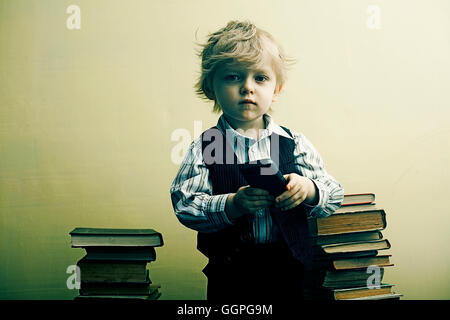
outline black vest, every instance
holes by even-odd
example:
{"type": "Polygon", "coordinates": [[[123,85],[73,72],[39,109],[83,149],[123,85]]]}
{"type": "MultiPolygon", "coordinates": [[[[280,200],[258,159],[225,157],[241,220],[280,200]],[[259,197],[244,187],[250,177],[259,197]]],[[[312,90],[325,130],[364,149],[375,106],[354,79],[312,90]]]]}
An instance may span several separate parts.
{"type": "MultiPolygon", "coordinates": [[[[203,157],[212,183],[213,195],[235,193],[240,187],[248,184],[238,168],[238,160],[231,146],[225,142],[225,137],[216,126],[204,132],[201,137],[203,157]],[[211,148],[213,142],[215,148],[211,148]]],[[[282,211],[272,207],[271,212],[272,218],[279,228],[283,238],[295,257],[307,266],[311,263],[312,252],[310,236],[304,207],[300,205],[290,210],[282,211]]],[[[218,258],[229,255],[236,251],[246,242],[252,242],[252,230],[251,221],[248,216],[242,216],[233,225],[217,232],[207,233],[199,231],[197,239],[197,249],[210,259],[218,258]]],[[[293,156],[295,145],[294,140],[272,133],[271,137],[271,158],[278,166],[282,174],[295,173],[302,175],[296,170],[293,156]],[[278,148],[274,149],[272,145],[276,147],[278,141],[278,148]]],[[[289,129],[282,127],[291,137],[293,137],[289,129]]]]}

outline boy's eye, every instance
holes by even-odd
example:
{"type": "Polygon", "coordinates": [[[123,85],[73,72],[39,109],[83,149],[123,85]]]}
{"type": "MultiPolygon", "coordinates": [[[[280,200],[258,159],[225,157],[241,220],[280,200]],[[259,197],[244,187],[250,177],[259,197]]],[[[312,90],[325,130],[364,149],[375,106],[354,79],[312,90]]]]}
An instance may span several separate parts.
{"type": "Polygon", "coordinates": [[[226,77],[225,75],[225,80],[236,81],[237,81],[241,78],[237,75],[227,75],[226,77]]]}
{"type": "Polygon", "coordinates": [[[260,76],[256,76],[255,79],[255,80],[259,82],[263,82],[269,79],[265,76],[261,75],[260,76]]]}

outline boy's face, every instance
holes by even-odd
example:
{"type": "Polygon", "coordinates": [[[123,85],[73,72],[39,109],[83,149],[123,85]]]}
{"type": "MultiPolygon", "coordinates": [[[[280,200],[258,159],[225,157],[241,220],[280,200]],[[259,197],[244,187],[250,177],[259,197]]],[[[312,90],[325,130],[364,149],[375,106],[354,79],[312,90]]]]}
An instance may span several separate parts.
{"type": "Polygon", "coordinates": [[[273,68],[271,58],[269,54],[265,52],[261,64],[257,67],[236,63],[223,65],[216,70],[213,79],[213,88],[216,100],[229,123],[236,129],[240,128],[245,129],[253,128],[257,129],[261,129],[263,124],[262,117],[269,109],[272,103],[278,95],[282,87],[277,85],[276,73],[273,68]]]}

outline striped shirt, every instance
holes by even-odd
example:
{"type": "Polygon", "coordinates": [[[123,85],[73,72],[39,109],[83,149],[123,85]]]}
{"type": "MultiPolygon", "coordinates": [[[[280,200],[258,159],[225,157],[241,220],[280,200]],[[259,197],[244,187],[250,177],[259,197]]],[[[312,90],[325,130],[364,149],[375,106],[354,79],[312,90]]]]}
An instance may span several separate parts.
{"type": "MultiPolygon", "coordinates": [[[[282,128],[273,121],[272,117],[264,114],[265,129],[261,131],[258,140],[246,137],[231,127],[222,114],[218,121],[217,128],[229,139],[233,139],[233,149],[240,163],[270,158],[270,140],[269,136],[273,133],[295,140],[294,156],[296,169],[304,176],[312,180],[315,184],[319,192],[319,203],[315,206],[304,205],[307,209],[308,215],[314,217],[324,217],[332,214],[341,204],[344,194],[344,189],[335,179],[326,172],[323,162],[319,154],[312,144],[300,133],[292,132],[293,138],[282,128]]],[[[212,185],[207,168],[203,159],[201,135],[192,142],[173,182],[170,189],[172,203],[176,216],[183,225],[200,232],[214,232],[224,229],[232,224],[225,212],[225,205],[228,194],[213,195],[212,185]]],[[[257,211],[253,220],[253,234],[256,243],[265,243],[274,241],[274,235],[272,231],[276,231],[268,208],[257,211]]]]}

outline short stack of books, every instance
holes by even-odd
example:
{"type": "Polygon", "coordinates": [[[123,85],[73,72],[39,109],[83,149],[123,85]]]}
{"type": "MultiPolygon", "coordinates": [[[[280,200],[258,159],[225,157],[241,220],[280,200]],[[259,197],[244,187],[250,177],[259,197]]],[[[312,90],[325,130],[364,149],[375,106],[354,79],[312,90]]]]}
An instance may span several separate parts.
{"type": "Polygon", "coordinates": [[[363,300],[399,299],[403,295],[392,292],[393,284],[382,283],[385,268],[393,266],[390,260],[391,255],[383,253],[391,247],[388,240],[383,238],[382,231],[387,227],[385,209],[378,208],[375,204],[375,193],[345,194],[343,204],[334,214],[324,218],[309,218],[308,221],[313,243],[314,260],[312,269],[305,274],[305,300],[320,300],[324,299],[339,300],[363,300]]]}
{"type": "Polygon", "coordinates": [[[77,262],[80,273],[80,284],[79,295],[74,299],[109,299],[156,300],[161,296],[160,285],[151,283],[149,272],[149,263],[156,260],[155,248],[163,245],[162,234],[152,229],[117,229],[95,228],[76,228],[70,232],[73,248],[82,248],[86,249],[86,255],[77,262]]]}

